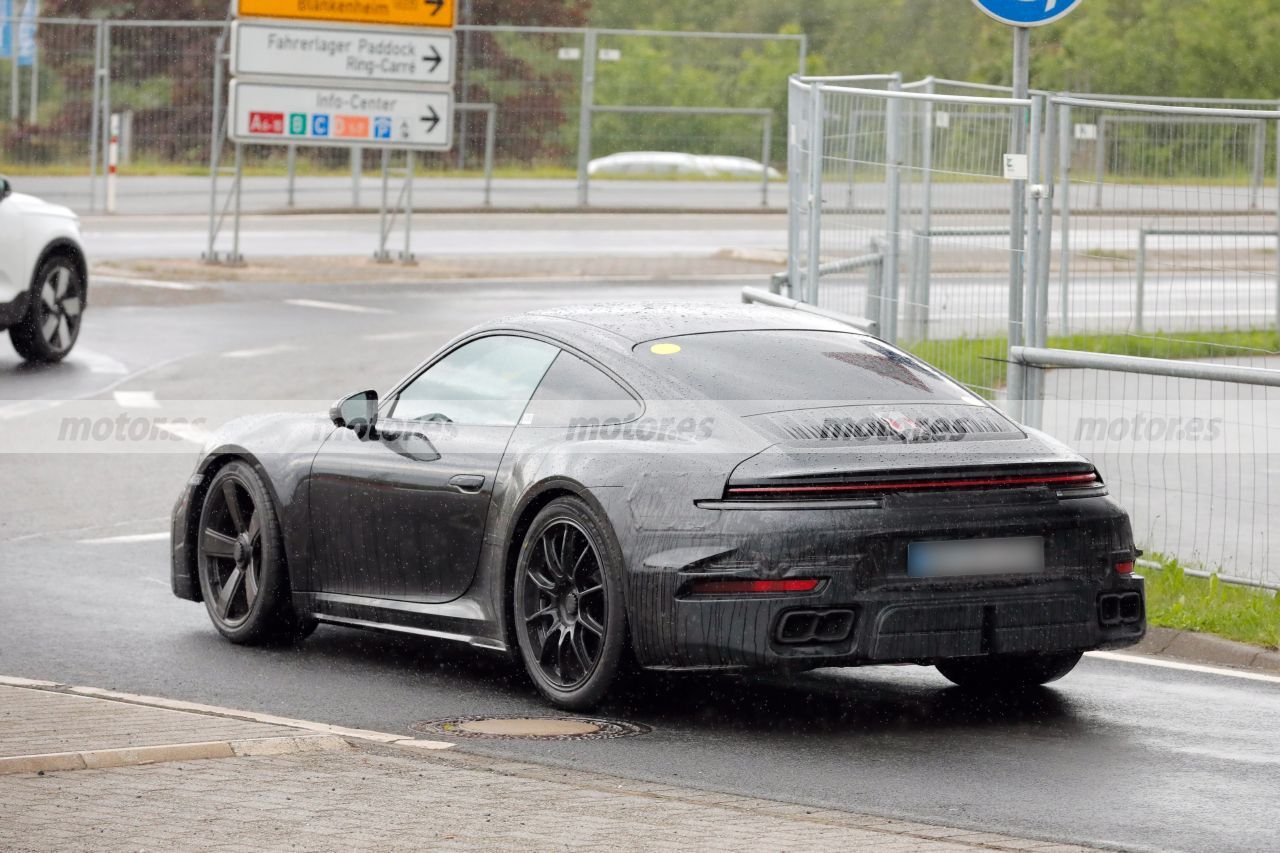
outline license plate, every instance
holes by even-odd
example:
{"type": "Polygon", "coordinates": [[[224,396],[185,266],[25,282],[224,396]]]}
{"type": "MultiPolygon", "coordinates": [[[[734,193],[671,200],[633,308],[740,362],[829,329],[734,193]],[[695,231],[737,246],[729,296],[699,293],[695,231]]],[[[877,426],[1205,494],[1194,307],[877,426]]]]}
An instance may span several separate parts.
{"type": "Polygon", "coordinates": [[[1044,541],[1041,536],[914,542],[907,545],[908,576],[924,578],[1043,573],[1044,569],[1044,541]]]}

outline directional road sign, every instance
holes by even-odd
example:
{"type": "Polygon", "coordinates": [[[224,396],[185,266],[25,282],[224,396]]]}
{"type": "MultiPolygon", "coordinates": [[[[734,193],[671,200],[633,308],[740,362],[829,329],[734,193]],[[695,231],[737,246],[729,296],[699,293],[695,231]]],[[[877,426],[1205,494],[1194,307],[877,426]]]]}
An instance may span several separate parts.
{"type": "Polygon", "coordinates": [[[249,19],[233,23],[231,66],[233,75],[302,79],[342,79],[356,85],[366,82],[422,83],[449,86],[453,83],[455,60],[455,38],[453,33],[418,32],[404,28],[334,26],[272,22],[249,19]]]}
{"type": "Polygon", "coordinates": [[[237,0],[236,7],[238,17],[262,17],[372,24],[385,24],[450,28],[455,25],[456,11],[455,0],[237,0]]]}
{"type": "Polygon", "coordinates": [[[351,88],[342,86],[277,84],[237,80],[231,83],[229,137],[237,143],[348,146],[436,151],[448,151],[452,143],[453,93],[449,90],[351,88]]]}
{"type": "Polygon", "coordinates": [[[1030,27],[1048,24],[1061,18],[1079,6],[1083,0],[972,0],[976,5],[990,16],[1008,25],[1020,27],[1030,27]]]}

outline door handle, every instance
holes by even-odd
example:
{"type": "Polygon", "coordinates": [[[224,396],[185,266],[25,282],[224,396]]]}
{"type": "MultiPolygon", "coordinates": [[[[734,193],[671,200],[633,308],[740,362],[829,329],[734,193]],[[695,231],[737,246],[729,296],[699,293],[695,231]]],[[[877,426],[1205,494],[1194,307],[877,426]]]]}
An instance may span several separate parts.
{"type": "Polygon", "coordinates": [[[449,485],[460,492],[468,494],[474,494],[479,492],[483,488],[486,478],[482,475],[456,475],[450,479],[449,485]]]}

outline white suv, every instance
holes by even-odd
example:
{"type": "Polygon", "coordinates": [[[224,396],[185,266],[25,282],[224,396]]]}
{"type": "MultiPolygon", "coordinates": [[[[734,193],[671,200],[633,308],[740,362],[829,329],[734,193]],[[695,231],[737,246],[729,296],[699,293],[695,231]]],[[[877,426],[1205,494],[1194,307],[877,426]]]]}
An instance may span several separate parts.
{"type": "Polygon", "coordinates": [[[27,195],[14,193],[8,179],[0,176],[0,330],[8,329],[14,347],[23,358],[35,362],[58,362],[70,352],[78,336],[88,294],[88,273],[78,219],[71,210],[27,195]]]}

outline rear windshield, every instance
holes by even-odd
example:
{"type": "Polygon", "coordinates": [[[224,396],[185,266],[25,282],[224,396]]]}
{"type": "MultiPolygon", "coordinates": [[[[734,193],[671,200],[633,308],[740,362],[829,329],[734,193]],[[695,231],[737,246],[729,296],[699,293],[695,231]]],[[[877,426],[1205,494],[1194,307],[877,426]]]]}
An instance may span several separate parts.
{"type": "MultiPolygon", "coordinates": [[[[973,404],[981,402],[973,394],[932,367],[895,348],[865,336],[826,331],[782,330],[774,331],[737,331],[680,336],[637,344],[635,354],[654,369],[680,380],[701,396],[724,401],[769,401],[785,404],[914,401],[951,402],[973,404]]],[[[767,406],[751,406],[764,411],[767,406]]]]}

